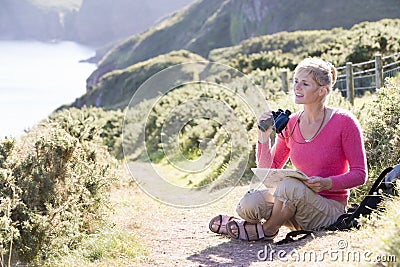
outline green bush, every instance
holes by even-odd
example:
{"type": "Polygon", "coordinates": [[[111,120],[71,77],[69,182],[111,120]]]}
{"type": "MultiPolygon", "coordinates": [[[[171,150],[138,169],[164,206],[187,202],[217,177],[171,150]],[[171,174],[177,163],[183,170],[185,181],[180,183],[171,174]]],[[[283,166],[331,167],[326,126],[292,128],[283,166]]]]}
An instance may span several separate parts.
{"type": "Polygon", "coordinates": [[[258,68],[263,69],[273,67],[294,69],[299,62],[306,57],[312,56],[321,57],[331,62],[337,66],[344,65],[349,61],[356,63],[371,60],[375,54],[379,53],[383,55],[388,55],[400,52],[400,44],[397,37],[400,32],[399,28],[400,20],[396,19],[385,19],[375,22],[363,22],[355,25],[350,29],[334,28],[331,30],[315,30],[288,32],[280,32],[273,34],[246,39],[236,46],[226,47],[211,50],[208,57],[211,61],[225,63],[246,73],[248,73],[258,68]]]}
{"type": "Polygon", "coordinates": [[[395,165],[400,157],[400,124],[400,108],[397,103],[400,98],[400,78],[388,78],[385,83],[385,87],[378,90],[373,98],[364,103],[362,106],[353,108],[353,111],[359,119],[363,130],[364,142],[367,158],[368,180],[364,185],[351,190],[350,202],[358,203],[362,200],[374,181],[385,168],[395,165]]]}
{"type": "Polygon", "coordinates": [[[71,108],[58,111],[52,114],[48,117],[47,121],[57,125],[66,131],[71,135],[81,140],[84,139],[91,142],[93,138],[107,146],[109,153],[118,159],[123,159],[122,142],[122,127],[124,119],[124,113],[120,110],[105,110],[101,108],[91,107],[90,108],[84,107],[80,109],[71,108]]]}
{"type": "Polygon", "coordinates": [[[0,212],[2,231],[0,231],[0,242],[4,249],[3,253],[8,254],[11,247],[18,260],[25,262],[38,264],[53,257],[57,257],[78,246],[83,236],[95,232],[103,222],[108,203],[108,190],[112,182],[116,177],[116,161],[109,154],[106,147],[96,140],[98,134],[92,124],[80,124],[73,120],[62,125],[54,121],[43,124],[18,141],[7,139],[0,142],[0,200],[0,212]]]}
{"type": "Polygon", "coordinates": [[[398,103],[400,96],[400,78],[391,78],[386,80],[385,86],[377,91],[377,98],[371,104],[368,111],[368,117],[365,122],[364,129],[365,141],[365,145],[367,153],[368,166],[370,170],[379,172],[384,168],[388,166],[395,165],[400,156],[400,107],[398,103]]]}

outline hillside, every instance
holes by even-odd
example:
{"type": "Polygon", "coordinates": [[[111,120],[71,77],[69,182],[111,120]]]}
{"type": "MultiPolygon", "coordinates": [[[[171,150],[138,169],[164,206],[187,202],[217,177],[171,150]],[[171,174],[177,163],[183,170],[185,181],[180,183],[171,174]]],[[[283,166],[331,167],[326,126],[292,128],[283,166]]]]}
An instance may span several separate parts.
{"type": "Polygon", "coordinates": [[[332,1],[321,1],[271,0],[267,1],[255,0],[248,1],[230,0],[217,0],[213,1],[199,0],[187,8],[178,12],[168,20],[139,35],[134,36],[128,39],[108,53],[100,63],[98,68],[88,80],[89,87],[97,83],[99,77],[110,70],[121,69],[141,61],[175,50],[185,49],[207,58],[210,50],[223,47],[235,45],[248,38],[257,36],[266,35],[282,31],[289,31],[321,29],[330,29],[334,27],[349,28],[362,21],[376,21],[383,18],[399,18],[400,8],[396,0],[375,1],[371,0],[363,1],[348,1],[344,0],[332,1]]]}
{"type": "Polygon", "coordinates": [[[131,66],[123,70],[116,70],[108,73],[101,78],[99,83],[95,86],[87,93],[75,101],[72,105],[79,108],[85,105],[101,107],[108,109],[122,109],[127,106],[134,93],[144,81],[156,73],[174,65],[194,61],[204,61],[205,59],[195,54],[183,50],[181,51],[176,51],[141,62],[131,66]]]}
{"type": "Polygon", "coordinates": [[[136,0],[59,0],[55,1],[45,0],[23,0],[19,1],[9,0],[0,0],[0,39],[31,39],[47,41],[52,40],[70,40],[90,45],[101,46],[127,37],[131,35],[140,33],[151,27],[171,13],[189,4],[194,0],[170,0],[167,5],[166,2],[161,0],[140,1],[136,0]]]}
{"type": "MultiPolygon", "coordinates": [[[[400,52],[400,19],[387,19],[382,21],[357,24],[350,29],[335,28],[331,30],[315,30],[291,32],[284,32],[248,39],[235,46],[211,50],[209,54],[209,61],[223,63],[246,73],[250,73],[256,69],[265,70],[269,69],[267,73],[253,75],[255,79],[260,79],[260,75],[269,76],[269,82],[275,81],[279,86],[280,81],[276,81],[279,76],[278,70],[284,68],[292,69],[303,58],[307,56],[321,56],[331,61],[337,66],[344,65],[346,61],[358,62],[370,60],[376,52],[385,55],[400,52]]],[[[177,51],[141,62],[120,70],[113,70],[112,65],[102,65],[107,70],[103,76],[97,72],[99,81],[95,84],[88,84],[88,92],[74,102],[73,106],[80,107],[85,105],[109,108],[122,107],[126,105],[138,87],[147,79],[163,68],[180,63],[197,60],[204,60],[204,58],[189,52],[183,52],[188,56],[182,56],[180,60],[176,61],[177,51]],[[166,62],[171,59],[170,55],[174,55],[174,61],[166,62]]],[[[265,88],[276,88],[276,84],[264,84],[265,88]]],[[[121,62],[126,58],[119,58],[121,62]]]]}
{"type": "Polygon", "coordinates": [[[282,32],[271,35],[267,35],[248,39],[235,46],[211,50],[208,57],[212,61],[226,63],[245,71],[243,64],[249,64],[253,61],[263,59],[264,67],[260,66],[261,70],[271,65],[282,68],[288,68],[293,69],[302,58],[309,56],[321,56],[337,65],[343,65],[348,61],[355,63],[370,60],[377,52],[385,55],[400,52],[400,19],[384,19],[377,22],[363,22],[355,25],[348,30],[341,28],[335,28],[331,30],[317,30],[290,32],[282,32]]]}

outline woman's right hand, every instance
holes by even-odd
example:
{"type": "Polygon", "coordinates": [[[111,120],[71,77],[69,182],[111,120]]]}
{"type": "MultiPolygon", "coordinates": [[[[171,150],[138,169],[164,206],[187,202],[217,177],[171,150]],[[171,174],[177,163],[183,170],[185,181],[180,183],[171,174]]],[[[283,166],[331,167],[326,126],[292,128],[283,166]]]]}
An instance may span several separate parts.
{"type": "MultiPolygon", "coordinates": [[[[268,140],[273,130],[272,124],[271,126],[266,129],[266,131],[262,131],[262,130],[258,128],[258,141],[261,143],[266,143],[268,140]]],[[[259,126],[261,121],[267,120],[273,118],[272,111],[267,111],[260,116],[257,122],[257,126],[259,126]]]]}

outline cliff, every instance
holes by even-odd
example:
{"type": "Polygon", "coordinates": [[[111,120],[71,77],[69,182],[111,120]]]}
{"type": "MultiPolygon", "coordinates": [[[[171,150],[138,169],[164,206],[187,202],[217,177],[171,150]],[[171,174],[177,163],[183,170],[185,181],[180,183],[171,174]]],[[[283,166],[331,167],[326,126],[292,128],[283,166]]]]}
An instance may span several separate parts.
{"type": "Polygon", "coordinates": [[[30,39],[47,41],[52,40],[70,40],[99,47],[142,32],[154,25],[161,19],[166,17],[171,13],[189,4],[192,0],[150,0],[146,1],[132,0],[59,0],[55,1],[35,0],[0,0],[0,39],[30,39]]]}
{"type": "Polygon", "coordinates": [[[133,0],[83,0],[79,11],[75,11],[65,18],[65,38],[82,43],[96,45],[101,45],[116,41],[127,37],[131,35],[140,33],[155,25],[157,21],[188,4],[193,0],[170,0],[166,1],[158,0],[141,1],[133,0]]]}
{"type": "Polygon", "coordinates": [[[61,14],[69,12],[68,10],[56,10],[52,8],[45,9],[33,4],[32,1],[26,0],[14,1],[16,0],[0,0],[0,39],[24,39],[47,40],[59,39],[63,38],[63,27],[61,18],[61,14]]]}
{"type": "Polygon", "coordinates": [[[375,21],[385,18],[397,18],[400,14],[400,7],[397,0],[384,0],[380,1],[370,0],[361,1],[357,0],[320,1],[306,0],[302,1],[292,0],[250,0],[246,1],[238,0],[198,0],[188,7],[178,12],[167,20],[141,34],[129,38],[111,50],[101,61],[98,68],[87,80],[88,89],[97,83],[100,77],[110,71],[117,69],[122,69],[141,61],[175,50],[184,49],[208,58],[208,53],[213,49],[236,45],[242,41],[252,37],[271,34],[283,31],[289,31],[321,29],[330,29],[334,27],[349,28],[353,25],[362,21],[375,21]]]}

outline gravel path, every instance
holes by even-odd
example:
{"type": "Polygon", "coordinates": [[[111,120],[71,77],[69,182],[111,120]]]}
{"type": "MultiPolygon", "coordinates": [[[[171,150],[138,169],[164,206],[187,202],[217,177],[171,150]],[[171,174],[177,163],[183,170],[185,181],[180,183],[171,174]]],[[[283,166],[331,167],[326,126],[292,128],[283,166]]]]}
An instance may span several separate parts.
{"type": "MultiPolygon", "coordinates": [[[[212,233],[208,227],[209,220],[219,214],[227,214],[236,215],[235,210],[236,204],[249,188],[248,186],[240,186],[235,188],[223,198],[211,204],[194,208],[179,208],[167,205],[155,200],[136,187],[132,187],[130,191],[122,188],[113,193],[115,203],[119,203],[118,214],[118,223],[135,232],[148,251],[149,255],[144,255],[137,266],[281,266],[282,262],[277,260],[269,261],[259,260],[258,256],[259,250],[264,251],[271,243],[263,241],[247,242],[240,241],[212,233]]],[[[279,249],[287,251],[304,244],[304,240],[288,246],[280,246],[279,249]]],[[[284,238],[289,229],[282,228],[276,240],[280,240],[284,238]]],[[[135,168],[142,169],[145,174],[145,165],[137,164],[135,168]]]]}
{"type": "MultiPolygon", "coordinates": [[[[359,262],[352,260],[338,259],[332,260],[326,252],[336,252],[341,253],[350,251],[363,252],[367,244],[366,240],[374,238],[370,236],[356,235],[354,231],[346,232],[316,232],[313,238],[312,237],[292,243],[279,246],[264,241],[248,242],[236,240],[212,233],[208,228],[209,220],[219,214],[225,214],[236,215],[235,210],[236,204],[243,195],[249,190],[249,186],[237,186],[227,195],[214,203],[195,208],[179,208],[167,205],[155,200],[146,194],[136,186],[127,187],[122,186],[112,193],[112,200],[115,204],[115,212],[113,216],[115,223],[126,230],[132,231],[145,249],[148,252],[137,259],[135,264],[129,264],[129,266],[278,266],[360,266],[359,262]],[[308,259],[290,260],[290,256],[297,255],[306,255],[308,259]],[[345,248],[338,247],[338,244],[346,244],[345,248]],[[258,257],[265,257],[264,261],[258,257]]],[[[275,241],[283,239],[289,230],[282,227],[275,241]]],[[[135,167],[142,171],[146,175],[146,165],[138,163],[135,167]]]]}

